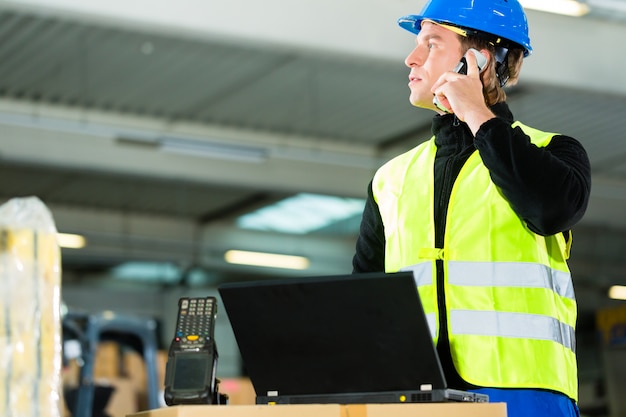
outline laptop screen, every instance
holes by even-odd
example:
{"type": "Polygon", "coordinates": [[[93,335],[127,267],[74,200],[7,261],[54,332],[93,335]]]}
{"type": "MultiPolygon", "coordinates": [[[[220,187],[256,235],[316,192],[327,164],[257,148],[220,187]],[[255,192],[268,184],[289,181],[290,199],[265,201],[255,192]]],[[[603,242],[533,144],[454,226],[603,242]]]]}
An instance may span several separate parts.
{"type": "Polygon", "coordinates": [[[267,395],[272,392],[282,395],[296,395],[373,392],[420,389],[421,384],[431,384],[433,389],[445,388],[445,382],[419,298],[412,272],[401,272],[393,274],[376,273],[296,278],[224,284],[218,288],[239,347],[242,358],[257,395],[267,395]]]}

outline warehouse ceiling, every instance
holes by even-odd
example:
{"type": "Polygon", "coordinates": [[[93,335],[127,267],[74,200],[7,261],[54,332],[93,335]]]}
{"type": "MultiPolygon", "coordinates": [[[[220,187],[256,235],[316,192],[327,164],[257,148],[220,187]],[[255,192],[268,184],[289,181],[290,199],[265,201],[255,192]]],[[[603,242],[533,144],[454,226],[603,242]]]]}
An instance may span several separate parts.
{"type": "MultiPolygon", "coordinates": [[[[358,218],[303,235],[243,230],[235,226],[236,217],[301,192],[364,199],[368,181],[382,161],[428,138],[432,114],[408,105],[407,70],[402,62],[414,39],[394,25],[397,17],[420,10],[424,1],[391,0],[345,1],[240,1],[215,3],[189,0],[174,2],[92,2],[32,0],[16,2],[0,1],[0,202],[19,196],[37,196],[51,208],[59,231],[85,234],[89,243],[84,250],[63,250],[64,279],[84,281],[109,274],[110,268],[128,261],[154,261],[175,264],[183,271],[204,270],[211,283],[273,275],[300,274],[314,275],[350,272],[358,218]],[[309,269],[299,272],[228,265],[222,255],[230,248],[307,256],[311,262],[309,269]]],[[[514,116],[539,129],[565,133],[579,139],[589,151],[593,170],[592,200],[586,217],[574,231],[573,268],[581,308],[591,310],[607,304],[606,289],[614,283],[626,284],[626,85],[622,74],[626,58],[616,45],[626,40],[626,19],[602,9],[580,19],[528,11],[534,54],[525,61],[521,82],[507,92],[514,116]]]]}

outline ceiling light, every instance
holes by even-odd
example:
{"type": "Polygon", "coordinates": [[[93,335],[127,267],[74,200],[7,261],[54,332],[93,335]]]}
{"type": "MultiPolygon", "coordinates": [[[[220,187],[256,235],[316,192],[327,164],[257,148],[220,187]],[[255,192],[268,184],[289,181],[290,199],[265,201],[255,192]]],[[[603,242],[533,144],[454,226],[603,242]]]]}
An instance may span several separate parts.
{"type": "Polygon", "coordinates": [[[86,240],[83,235],[73,234],[61,233],[57,233],[57,242],[60,247],[65,248],[78,249],[82,248],[86,246],[86,240]]]}
{"type": "Polygon", "coordinates": [[[163,283],[174,283],[179,281],[181,276],[181,272],[180,268],[170,263],[154,262],[145,262],[135,261],[123,263],[111,269],[111,273],[112,277],[119,280],[140,282],[163,283]]]}
{"type": "Polygon", "coordinates": [[[525,8],[540,11],[578,17],[589,13],[590,9],[588,5],[574,0],[520,0],[521,5],[525,8]]]}
{"type": "Polygon", "coordinates": [[[160,149],[165,152],[169,152],[188,155],[234,161],[260,163],[267,160],[267,153],[265,149],[258,147],[236,145],[232,145],[221,143],[213,143],[197,140],[193,140],[174,138],[164,138],[159,140],[160,144],[160,149]]]}
{"type": "Polygon", "coordinates": [[[616,285],[611,287],[610,288],[608,294],[609,298],[619,300],[626,300],[626,286],[616,285]]]}
{"type": "Polygon", "coordinates": [[[237,250],[230,250],[225,253],[224,257],[227,262],[233,264],[289,269],[303,270],[308,268],[310,263],[307,257],[278,254],[237,250]]]}

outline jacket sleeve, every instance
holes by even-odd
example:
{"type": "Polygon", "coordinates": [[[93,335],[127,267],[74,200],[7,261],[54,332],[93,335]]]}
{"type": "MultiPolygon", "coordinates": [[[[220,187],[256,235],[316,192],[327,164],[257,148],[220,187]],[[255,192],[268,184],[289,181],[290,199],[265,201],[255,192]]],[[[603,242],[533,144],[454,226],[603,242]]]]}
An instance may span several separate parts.
{"type": "Polygon", "coordinates": [[[368,187],[368,193],[362,218],[360,228],[360,232],[356,244],[356,252],[353,258],[353,273],[368,272],[383,272],[385,263],[385,242],[383,222],[379,211],[379,207],[373,197],[372,186],[371,181],[368,187]]]}
{"type": "Polygon", "coordinates": [[[479,152],[485,166],[489,169],[492,180],[499,188],[514,210],[527,224],[532,231],[541,235],[549,235],[569,230],[583,217],[588,204],[591,185],[591,169],[586,151],[578,141],[571,137],[558,135],[545,147],[538,147],[530,142],[530,138],[518,127],[513,128],[506,121],[496,118],[485,122],[477,132],[474,143],[479,152]]]}

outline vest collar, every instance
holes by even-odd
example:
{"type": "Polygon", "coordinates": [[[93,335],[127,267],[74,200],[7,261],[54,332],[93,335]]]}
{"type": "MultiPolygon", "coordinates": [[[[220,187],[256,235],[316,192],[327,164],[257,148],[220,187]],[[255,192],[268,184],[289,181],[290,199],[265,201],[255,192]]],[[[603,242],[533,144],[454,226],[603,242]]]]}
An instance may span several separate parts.
{"type": "MultiPolygon", "coordinates": [[[[458,121],[458,120],[454,114],[446,114],[440,115],[438,114],[434,116],[431,129],[433,134],[437,139],[437,144],[440,145],[447,143],[449,141],[458,142],[458,129],[463,129],[463,131],[469,133],[469,131],[466,124],[458,121]]],[[[502,102],[491,106],[491,110],[497,117],[506,121],[511,125],[514,121],[514,117],[506,102],[502,102]]],[[[470,133],[471,142],[473,138],[470,133]]]]}

